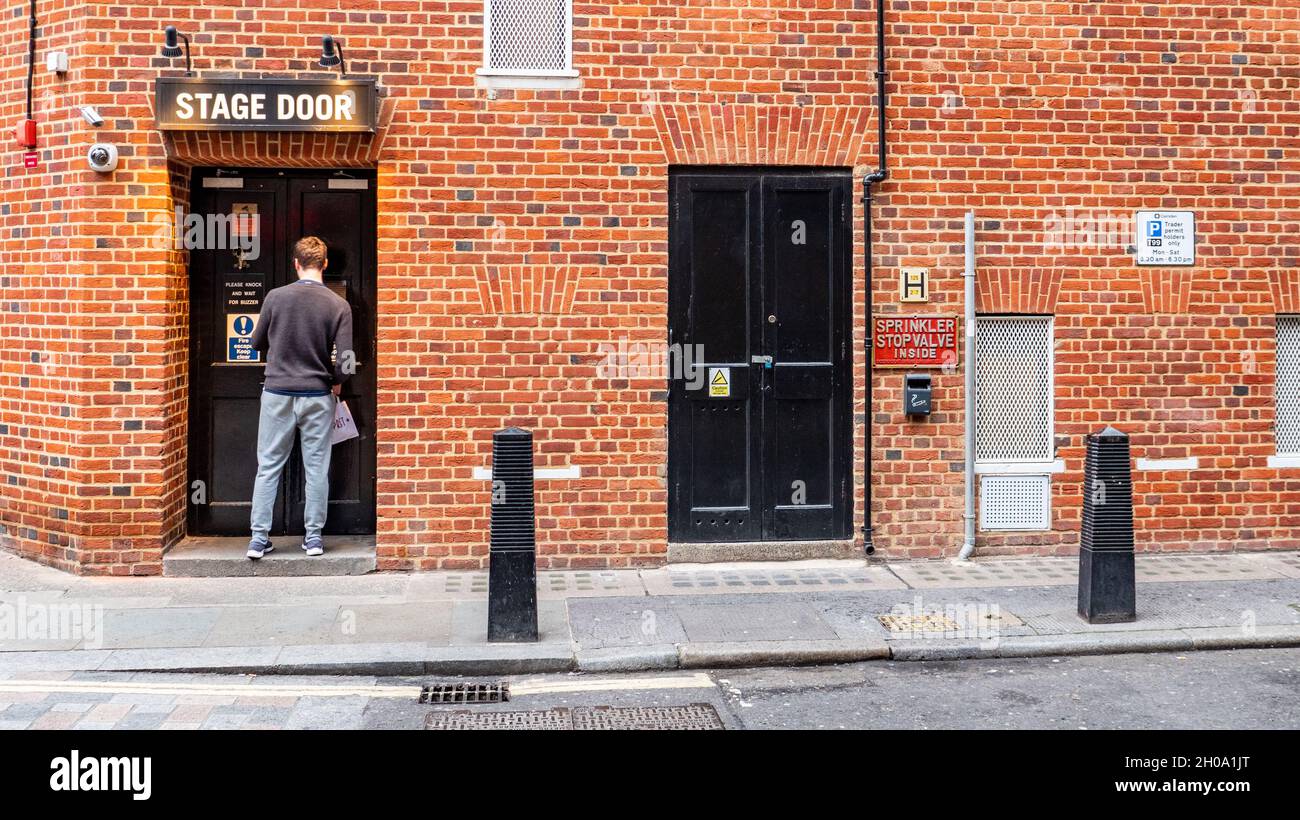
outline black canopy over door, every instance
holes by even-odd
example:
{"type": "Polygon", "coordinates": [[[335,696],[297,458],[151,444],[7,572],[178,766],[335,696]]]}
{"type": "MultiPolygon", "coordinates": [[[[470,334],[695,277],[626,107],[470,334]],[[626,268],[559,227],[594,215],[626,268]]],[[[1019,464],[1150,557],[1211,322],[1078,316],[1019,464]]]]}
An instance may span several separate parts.
{"type": "MultiPolygon", "coordinates": [[[[256,255],[238,251],[238,241],[214,242],[212,237],[190,252],[191,292],[191,382],[189,471],[190,477],[189,532],[196,535],[248,535],[250,502],[256,469],[256,441],[263,366],[241,342],[252,330],[266,291],[296,280],[290,256],[292,245],[302,235],[318,235],[330,246],[324,283],[352,304],[357,369],[342,393],[357,423],[360,437],[334,446],[331,458],[329,511],[326,534],[367,534],[375,532],[375,428],[376,384],[374,363],[376,300],[375,259],[375,196],[373,175],[350,172],[345,174],[196,170],[192,183],[192,213],[208,222],[208,215],[242,214],[258,235],[256,255]]],[[[281,483],[272,534],[302,534],[305,483],[300,453],[296,445],[281,483]]]]}
{"type": "Polygon", "coordinates": [[[671,175],[669,343],[675,355],[694,366],[671,373],[669,405],[669,538],[680,543],[848,538],[851,524],[850,363],[850,178],[847,172],[717,172],[689,170],[671,175]]]}

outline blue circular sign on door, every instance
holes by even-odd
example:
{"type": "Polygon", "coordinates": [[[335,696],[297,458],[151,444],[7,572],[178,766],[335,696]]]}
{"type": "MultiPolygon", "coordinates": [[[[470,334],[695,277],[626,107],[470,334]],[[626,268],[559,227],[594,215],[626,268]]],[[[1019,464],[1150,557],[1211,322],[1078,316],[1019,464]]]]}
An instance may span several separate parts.
{"type": "Polygon", "coordinates": [[[250,335],[253,330],[255,322],[248,316],[239,316],[234,321],[233,328],[236,333],[242,336],[250,335]]]}

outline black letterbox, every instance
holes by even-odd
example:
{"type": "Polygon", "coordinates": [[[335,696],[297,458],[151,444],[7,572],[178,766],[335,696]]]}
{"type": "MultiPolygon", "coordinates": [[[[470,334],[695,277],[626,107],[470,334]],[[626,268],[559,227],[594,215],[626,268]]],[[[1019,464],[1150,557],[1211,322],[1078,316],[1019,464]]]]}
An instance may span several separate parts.
{"type": "Polygon", "coordinates": [[[931,375],[923,373],[908,373],[905,378],[904,405],[906,415],[927,415],[931,414],[932,398],[932,392],[931,375]]]}

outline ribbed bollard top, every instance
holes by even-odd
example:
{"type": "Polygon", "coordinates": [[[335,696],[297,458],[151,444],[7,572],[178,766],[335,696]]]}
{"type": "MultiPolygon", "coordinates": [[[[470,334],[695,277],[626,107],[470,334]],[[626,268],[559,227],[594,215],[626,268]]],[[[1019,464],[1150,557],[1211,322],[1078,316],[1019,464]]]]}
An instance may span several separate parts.
{"type": "Polygon", "coordinates": [[[494,550],[535,550],[534,475],[531,432],[513,427],[493,433],[491,528],[490,548],[494,550]]]}
{"type": "Polygon", "coordinates": [[[1134,534],[1130,448],[1128,436],[1112,427],[1108,426],[1099,432],[1088,436],[1087,443],[1081,546],[1093,550],[1134,550],[1134,534]]]}

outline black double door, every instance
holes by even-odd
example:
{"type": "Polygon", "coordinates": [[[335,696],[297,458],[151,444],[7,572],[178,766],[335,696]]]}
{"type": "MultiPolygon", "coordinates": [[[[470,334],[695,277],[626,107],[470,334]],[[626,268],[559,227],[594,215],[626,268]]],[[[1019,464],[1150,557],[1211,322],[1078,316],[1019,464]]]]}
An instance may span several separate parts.
{"type": "Polygon", "coordinates": [[[851,529],[851,292],[851,179],[848,172],[683,171],[670,175],[669,343],[673,366],[669,375],[669,538],[681,542],[843,539],[851,529]]]}
{"type": "MultiPolygon", "coordinates": [[[[252,491],[257,468],[256,443],[264,365],[246,343],[267,291],[297,280],[290,255],[293,243],[304,235],[320,236],[330,248],[323,282],[352,305],[356,369],[341,393],[356,421],[360,437],[333,446],[330,470],[330,499],[325,534],[369,534],[375,532],[375,428],[376,396],[375,347],[376,279],[375,248],[376,206],[373,175],[355,172],[333,174],[200,169],[193,175],[191,214],[203,219],[202,247],[190,249],[191,296],[191,387],[189,451],[189,533],[196,535],[248,535],[252,491]],[[234,214],[233,235],[222,240],[216,218],[234,214]],[[257,242],[249,241],[248,231],[256,231],[257,242]]],[[[279,488],[272,534],[291,535],[303,533],[304,477],[300,451],[296,443],[279,488]]]]}

